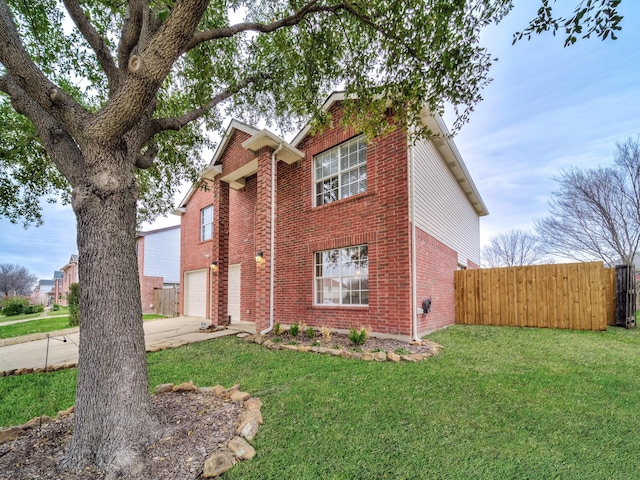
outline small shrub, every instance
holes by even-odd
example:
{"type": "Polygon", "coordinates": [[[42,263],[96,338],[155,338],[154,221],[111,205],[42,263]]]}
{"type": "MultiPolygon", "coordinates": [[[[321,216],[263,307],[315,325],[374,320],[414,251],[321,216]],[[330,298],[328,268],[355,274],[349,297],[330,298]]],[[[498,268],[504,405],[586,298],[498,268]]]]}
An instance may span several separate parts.
{"type": "Polygon", "coordinates": [[[302,332],[306,332],[306,331],[308,327],[304,321],[300,321],[299,323],[298,321],[299,331],[302,332]]]}
{"type": "Polygon", "coordinates": [[[60,309],[60,305],[56,304],[53,304],[52,309],[52,311],[59,311],[60,309]]]}
{"type": "Polygon", "coordinates": [[[366,327],[362,327],[358,330],[354,328],[351,328],[348,335],[349,340],[356,346],[363,345],[369,337],[369,332],[366,327]]]}
{"type": "Polygon", "coordinates": [[[405,348],[398,348],[394,350],[394,354],[395,353],[399,355],[406,355],[410,354],[409,350],[405,348]]]}
{"type": "Polygon", "coordinates": [[[29,307],[29,302],[27,299],[19,297],[10,297],[2,300],[2,313],[6,316],[13,316],[22,314],[27,307],[29,307]]]}
{"type": "Polygon", "coordinates": [[[311,339],[315,337],[315,332],[313,328],[309,327],[305,330],[305,334],[308,339],[311,339]]]}
{"type": "Polygon", "coordinates": [[[370,353],[376,353],[381,352],[386,353],[386,351],[380,348],[375,348],[371,350],[370,349],[370,353]]]}
{"type": "Polygon", "coordinates": [[[323,340],[324,342],[329,343],[331,339],[331,329],[327,327],[321,327],[320,330],[321,336],[322,334],[323,340]]]}
{"type": "Polygon", "coordinates": [[[80,325],[79,298],[79,283],[72,283],[69,287],[69,292],[67,296],[68,305],[69,311],[69,326],[74,327],[80,325]]]}
{"type": "Polygon", "coordinates": [[[24,307],[23,312],[25,314],[27,314],[40,313],[44,311],[44,306],[40,304],[34,305],[35,304],[31,304],[24,307]]]}
{"type": "Polygon", "coordinates": [[[290,336],[294,337],[298,337],[297,336],[299,332],[299,326],[298,324],[294,324],[290,326],[289,330],[290,336]]]}
{"type": "Polygon", "coordinates": [[[273,332],[275,336],[279,336],[282,335],[283,331],[282,326],[281,327],[280,323],[275,323],[273,330],[273,332]]]}
{"type": "Polygon", "coordinates": [[[276,337],[275,339],[274,337],[272,341],[275,343],[281,343],[283,342],[283,338],[279,337],[276,337]]]}

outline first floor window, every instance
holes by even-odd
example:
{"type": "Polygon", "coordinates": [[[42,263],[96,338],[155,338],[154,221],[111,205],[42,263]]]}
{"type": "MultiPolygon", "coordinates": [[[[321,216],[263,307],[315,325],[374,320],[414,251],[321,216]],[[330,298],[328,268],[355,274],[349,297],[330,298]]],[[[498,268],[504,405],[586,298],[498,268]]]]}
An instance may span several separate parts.
{"type": "Polygon", "coordinates": [[[201,241],[209,240],[213,238],[213,206],[209,206],[201,209],[201,241]]]}
{"type": "Polygon", "coordinates": [[[368,305],[368,245],[351,247],[315,252],[315,305],[368,305]]]}

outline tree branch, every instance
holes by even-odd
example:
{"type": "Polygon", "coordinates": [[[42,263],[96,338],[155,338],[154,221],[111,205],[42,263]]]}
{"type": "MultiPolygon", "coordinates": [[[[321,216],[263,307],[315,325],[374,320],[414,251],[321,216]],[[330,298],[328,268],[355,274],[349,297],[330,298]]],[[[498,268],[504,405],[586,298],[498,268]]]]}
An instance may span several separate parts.
{"type": "Polygon", "coordinates": [[[95,28],[87,19],[85,14],[77,0],[63,0],[65,6],[69,14],[83,36],[87,41],[95,53],[98,62],[106,74],[109,85],[109,91],[114,92],[118,85],[118,72],[117,67],[105,41],[95,28]]]}
{"type": "Polygon", "coordinates": [[[146,169],[152,166],[156,156],[159,151],[159,148],[157,144],[153,143],[154,144],[149,145],[146,151],[142,154],[138,155],[135,161],[135,167],[142,169],[146,169]]]}
{"type": "Polygon", "coordinates": [[[118,67],[122,73],[126,73],[129,58],[134,48],[137,44],[142,29],[144,8],[147,8],[147,3],[143,0],[132,0],[128,5],[122,28],[121,39],[118,48],[118,67]]]}
{"type": "Polygon", "coordinates": [[[233,87],[227,89],[210,98],[209,101],[202,106],[193,110],[179,117],[160,118],[152,120],[150,127],[149,138],[162,131],[170,130],[175,131],[179,130],[189,123],[201,117],[217,105],[252,84],[259,80],[265,79],[269,76],[264,74],[262,75],[249,77],[239,84],[233,87]]]}
{"type": "Polygon", "coordinates": [[[79,131],[82,124],[89,114],[69,95],[48,79],[32,60],[24,48],[15,26],[14,18],[7,5],[5,0],[0,0],[0,62],[11,75],[13,80],[25,94],[29,96],[43,110],[53,116],[56,120],[75,132],[79,131]]]}
{"type": "Polygon", "coordinates": [[[267,24],[256,22],[245,22],[221,28],[195,33],[192,39],[186,46],[185,51],[187,51],[202,43],[207,41],[231,37],[239,33],[251,31],[262,33],[269,33],[282,28],[296,25],[302,21],[308,15],[315,13],[323,12],[334,13],[340,10],[351,10],[352,8],[348,3],[341,3],[330,6],[317,5],[318,0],[312,0],[290,16],[281,19],[267,24]]]}
{"type": "MultiPolygon", "coordinates": [[[[161,85],[192,36],[208,4],[208,0],[183,0],[174,4],[169,16],[159,29],[149,40],[144,49],[129,57],[127,61],[128,71],[118,90],[95,116],[93,120],[85,125],[84,134],[100,142],[109,142],[120,137],[138,121],[140,115],[155,98],[161,85]]],[[[119,58],[125,52],[121,49],[119,58]]],[[[125,66],[119,65],[121,70],[125,66]]]]}
{"type": "Polygon", "coordinates": [[[82,177],[84,170],[83,156],[75,141],[66,130],[63,125],[31,98],[29,94],[22,89],[20,85],[10,73],[2,77],[0,84],[10,96],[13,108],[19,113],[28,117],[37,129],[39,138],[48,154],[72,186],[77,185],[82,177]]]}

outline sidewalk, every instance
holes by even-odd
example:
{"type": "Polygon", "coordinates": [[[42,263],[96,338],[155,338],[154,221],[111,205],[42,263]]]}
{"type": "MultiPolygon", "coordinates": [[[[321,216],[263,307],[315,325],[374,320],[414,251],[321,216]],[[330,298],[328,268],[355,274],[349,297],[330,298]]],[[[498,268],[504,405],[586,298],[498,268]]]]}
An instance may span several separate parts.
{"type": "MultiPolygon", "coordinates": [[[[183,345],[235,334],[241,332],[256,333],[254,324],[246,322],[235,324],[224,330],[208,333],[199,333],[200,326],[204,322],[209,324],[209,320],[197,317],[177,317],[144,321],[145,343],[147,350],[153,349],[172,348],[183,345]]],[[[47,339],[0,347],[0,372],[13,370],[21,368],[44,368],[47,354],[47,339]]],[[[58,336],[49,338],[48,365],[60,365],[78,361],[78,353],[79,333],[72,333],[63,337],[58,336]]]]}

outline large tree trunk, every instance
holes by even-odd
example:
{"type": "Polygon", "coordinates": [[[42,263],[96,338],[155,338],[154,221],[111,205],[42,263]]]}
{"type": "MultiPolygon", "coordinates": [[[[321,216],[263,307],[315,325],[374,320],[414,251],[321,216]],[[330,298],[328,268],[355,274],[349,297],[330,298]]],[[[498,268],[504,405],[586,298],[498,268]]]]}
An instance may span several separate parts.
{"type": "Polygon", "coordinates": [[[153,438],[155,422],[151,409],[147,372],[137,263],[135,247],[136,213],[138,194],[133,169],[125,160],[125,148],[122,144],[84,153],[91,170],[86,175],[87,183],[74,187],[73,205],[78,225],[80,316],[80,348],[74,430],[73,437],[61,466],[70,469],[80,469],[90,464],[109,471],[113,477],[135,478],[136,469],[142,467],[139,455],[153,438]]]}

